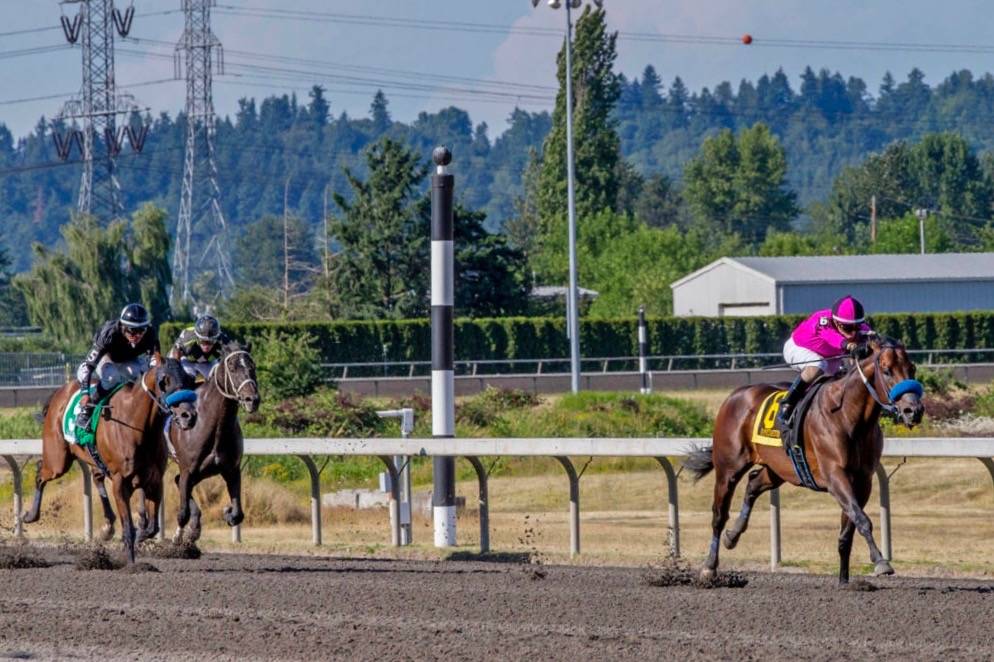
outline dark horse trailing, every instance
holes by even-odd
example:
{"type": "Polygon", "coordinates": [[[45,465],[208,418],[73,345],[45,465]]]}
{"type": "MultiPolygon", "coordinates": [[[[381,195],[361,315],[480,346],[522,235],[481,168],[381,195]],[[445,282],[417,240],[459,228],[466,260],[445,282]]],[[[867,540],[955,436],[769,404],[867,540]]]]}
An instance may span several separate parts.
{"type": "Polygon", "coordinates": [[[193,542],[198,539],[201,529],[201,512],[192,496],[193,487],[206,478],[219,474],[225,482],[231,503],[225,508],[224,518],[229,527],[241,523],[243,516],[240,501],[241,460],[243,451],[243,438],[237,416],[239,404],[250,413],[256,411],[260,403],[254,363],[248,349],[235,342],[230,342],[222,347],[222,355],[205,382],[197,388],[197,422],[191,429],[183,429],[171,425],[166,428],[167,441],[170,452],[181,469],[176,481],[179,491],[178,527],[173,540],[177,543],[182,542],[184,529],[189,524],[185,541],[193,542]]]}
{"type": "MultiPolygon", "coordinates": [[[[831,493],[842,509],[841,531],[838,542],[840,560],[839,583],[849,582],[849,559],[855,530],[866,539],[876,575],[893,574],[893,569],[873,540],[871,521],[863,510],[872,490],[872,477],[882,454],[883,438],[878,422],[882,411],[911,428],[921,421],[923,412],[921,384],[915,380],[915,367],[901,343],[888,339],[878,339],[867,344],[868,358],[854,359],[850,372],[826,384],[815,394],[800,428],[807,463],[816,488],[831,493]]],[[[728,517],[733,493],[742,476],[750,474],[740,517],[724,535],[725,547],[732,550],[747,527],[752,507],[759,495],[786,482],[796,485],[803,483],[784,448],[752,443],[753,426],[762,404],[780,387],[772,385],[755,385],[737,389],[721,405],[715,423],[712,447],[695,450],[684,464],[699,479],[714,469],[715,475],[712,528],[713,534],[707,559],[701,573],[703,579],[713,578],[718,566],[719,542],[728,517]]]]}

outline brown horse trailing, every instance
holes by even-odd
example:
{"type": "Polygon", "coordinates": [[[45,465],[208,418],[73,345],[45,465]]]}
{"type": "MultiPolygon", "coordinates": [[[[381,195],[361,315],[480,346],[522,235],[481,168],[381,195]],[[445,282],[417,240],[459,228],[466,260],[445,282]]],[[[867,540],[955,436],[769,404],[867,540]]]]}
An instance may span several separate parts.
{"type": "Polygon", "coordinates": [[[224,520],[230,526],[237,526],[244,518],[240,502],[241,462],[243,451],[243,437],[237,416],[239,404],[249,413],[256,411],[260,403],[254,363],[247,347],[231,342],[223,347],[221,357],[205,382],[197,388],[197,422],[191,429],[179,429],[170,425],[166,432],[170,452],[179,466],[180,472],[176,479],[179,492],[178,527],[173,541],[178,544],[184,540],[184,529],[189,525],[186,535],[186,542],[194,542],[199,538],[201,530],[201,512],[192,495],[193,487],[206,478],[216,475],[222,475],[231,503],[224,509],[224,520]]]}
{"type": "Polygon", "coordinates": [[[162,486],[166,457],[161,438],[161,422],[166,411],[172,413],[182,427],[192,425],[196,415],[193,405],[186,401],[168,405],[167,396],[182,388],[184,372],[175,359],[163,359],[157,355],[152,369],[142,375],[138,382],[125,386],[112,395],[104,413],[105,419],[96,426],[95,454],[80,445],[68,443],[64,435],[63,422],[66,407],[79,387],[74,381],[60,387],[45,406],[42,436],[43,450],[38,466],[32,509],[24,515],[23,522],[32,523],[39,519],[44,485],[68,472],[74,459],[92,468],[106,520],[101,537],[106,541],[113,537],[115,516],[104,485],[105,471],[109,473],[122,527],[125,550],[130,563],[134,562],[136,544],[157,534],[157,512],[162,496],[162,486]],[[141,490],[151,509],[151,516],[142,517],[137,537],[130,512],[130,501],[134,490],[141,490]]]}
{"type": "MultiPolygon", "coordinates": [[[[840,560],[839,585],[849,582],[849,559],[855,530],[866,539],[876,576],[895,572],[874,541],[871,522],[863,510],[872,490],[872,477],[882,455],[883,437],[878,420],[883,411],[910,428],[919,423],[923,415],[922,386],[915,379],[915,368],[902,344],[890,339],[873,339],[866,347],[867,358],[853,358],[853,366],[846,374],[823,385],[814,396],[799,429],[805,457],[815,488],[829,492],[842,508],[841,531],[838,542],[840,560]]],[[[732,550],[746,529],[754,502],[761,494],[786,482],[799,486],[803,483],[784,447],[752,443],[753,424],[764,401],[780,387],[772,385],[756,385],[738,388],[724,402],[717,413],[712,446],[694,450],[684,464],[698,480],[714,469],[715,475],[711,544],[701,575],[703,579],[713,578],[718,568],[719,541],[728,518],[733,493],[739,481],[748,472],[749,478],[740,516],[724,536],[725,547],[732,550]]]]}

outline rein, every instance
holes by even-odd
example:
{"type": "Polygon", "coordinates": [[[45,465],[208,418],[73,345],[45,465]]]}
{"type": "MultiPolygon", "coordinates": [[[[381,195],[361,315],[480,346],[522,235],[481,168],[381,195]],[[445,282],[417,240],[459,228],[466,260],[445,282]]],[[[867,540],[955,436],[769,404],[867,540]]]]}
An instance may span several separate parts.
{"type": "MultiPolygon", "coordinates": [[[[885,412],[897,420],[899,413],[894,401],[907,393],[916,393],[920,398],[924,391],[922,384],[916,380],[906,379],[893,385],[887,392],[888,401],[884,402],[880,397],[877,391],[867,378],[862,370],[861,363],[858,359],[853,361],[857,371],[864,385],[871,397],[881,408],[885,412]]],[[[879,361],[881,352],[877,352],[874,358],[874,381],[879,377],[885,387],[887,386],[880,369],[879,361]]],[[[894,345],[885,345],[880,349],[894,349],[894,345]]]]}
{"type": "Polygon", "coordinates": [[[227,399],[237,401],[239,398],[238,394],[242,388],[248,384],[251,384],[257,388],[257,383],[250,378],[244,380],[235,388],[234,382],[228,362],[232,358],[242,354],[248,354],[247,350],[237,350],[224,356],[221,361],[212,368],[209,377],[212,378],[218,391],[227,399]],[[218,367],[223,364],[224,370],[224,384],[218,377],[218,367]]]}

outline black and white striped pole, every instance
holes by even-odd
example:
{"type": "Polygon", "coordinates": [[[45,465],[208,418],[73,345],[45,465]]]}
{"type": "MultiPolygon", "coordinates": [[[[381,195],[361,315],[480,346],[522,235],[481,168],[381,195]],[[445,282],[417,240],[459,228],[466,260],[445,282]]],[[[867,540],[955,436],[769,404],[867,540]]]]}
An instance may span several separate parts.
{"type": "MultiPolygon", "coordinates": [[[[453,211],[454,177],[446,172],[446,167],[451,161],[451,153],[447,148],[439,146],[433,152],[432,157],[437,169],[431,180],[431,327],[432,349],[432,433],[434,438],[452,438],[455,432],[454,389],[454,340],[453,317],[454,291],[454,216],[453,211]]],[[[433,457],[433,507],[434,543],[436,547],[456,546],[455,463],[454,457],[433,457]]]]}
{"type": "Polygon", "coordinates": [[[639,363],[639,371],[641,375],[641,392],[643,395],[650,394],[652,390],[651,381],[651,375],[649,372],[647,358],[648,354],[647,327],[644,306],[640,306],[638,310],[638,341],[639,363]]]}

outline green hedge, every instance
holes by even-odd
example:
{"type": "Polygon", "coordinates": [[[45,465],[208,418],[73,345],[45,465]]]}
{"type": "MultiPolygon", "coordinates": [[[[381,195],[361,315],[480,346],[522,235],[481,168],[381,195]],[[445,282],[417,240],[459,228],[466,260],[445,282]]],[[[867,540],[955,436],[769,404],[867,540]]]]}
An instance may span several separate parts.
{"type": "MultiPolygon", "coordinates": [[[[383,360],[383,345],[387,344],[387,356],[390,361],[430,360],[430,323],[425,319],[392,321],[294,322],[280,323],[239,323],[224,325],[228,332],[243,340],[258,340],[268,328],[291,333],[309,333],[314,337],[324,362],[378,362],[383,360]]],[[[650,354],[655,355],[780,352],[784,341],[801,316],[742,318],[657,318],[648,320],[650,354]]],[[[455,321],[456,357],[462,359],[564,358],[569,354],[564,319],[511,317],[492,319],[460,319],[455,321]]],[[[877,332],[902,340],[910,349],[961,349],[994,348],[994,311],[969,313],[877,315],[870,320],[877,332]]],[[[581,351],[584,357],[637,356],[636,319],[590,320],[581,320],[581,351]]],[[[167,348],[185,325],[167,322],[160,330],[163,346],[167,348]]]]}

